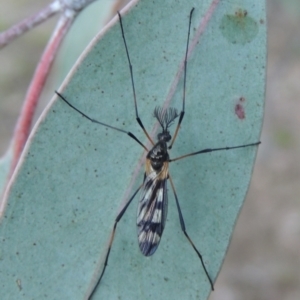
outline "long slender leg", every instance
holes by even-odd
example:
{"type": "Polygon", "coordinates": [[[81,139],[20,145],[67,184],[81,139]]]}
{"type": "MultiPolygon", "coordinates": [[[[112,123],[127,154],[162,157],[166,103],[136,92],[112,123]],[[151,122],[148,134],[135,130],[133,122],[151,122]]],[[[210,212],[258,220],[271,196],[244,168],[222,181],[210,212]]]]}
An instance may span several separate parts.
{"type": "Polygon", "coordinates": [[[183,95],[183,99],[182,110],[180,114],[177,126],[171,142],[169,147],[167,148],[171,149],[174,143],[176,138],[182,121],[185,113],[185,105],[186,87],[186,83],[187,65],[188,47],[189,43],[190,33],[191,24],[192,16],[194,9],[193,7],[190,13],[189,19],[188,34],[186,48],[185,58],[184,63],[184,78],[183,95]]]}
{"type": "Polygon", "coordinates": [[[141,184],[136,191],[128,201],[116,218],[115,221],[112,233],[110,238],[109,245],[105,260],[103,269],[101,274],[98,280],[88,298],[88,300],[91,300],[100,283],[105,271],[107,264],[110,252],[114,238],[117,225],[120,220],[124,214],[130,204],[135,197],[138,192],[142,186],[141,184]]]}
{"type": "Polygon", "coordinates": [[[169,160],[169,162],[173,162],[184,158],[200,154],[212,152],[216,151],[229,150],[240,148],[243,148],[252,146],[256,146],[260,144],[261,143],[260,141],[258,142],[242,145],[230,147],[214,148],[209,148],[205,149],[195,152],[183,155],[179,157],[172,159],[169,160]]]}
{"type": "Polygon", "coordinates": [[[153,141],[146,130],[139,116],[138,111],[136,96],[134,81],[133,76],[133,70],[131,62],[127,45],[123,28],[122,19],[121,15],[118,11],[118,15],[119,17],[121,30],[122,36],[124,43],[127,57],[129,66],[131,79],[133,92],[134,101],[134,105],[135,109],[136,119],[139,125],[142,129],[149,140],[152,144],[153,146],[154,144],[154,142],[153,141]]]}
{"type": "Polygon", "coordinates": [[[187,233],[186,230],[184,221],[183,217],[179,203],[178,199],[173,182],[171,177],[169,174],[169,178],[171,185],[175,198],[178,211],[181,228],[184,234],[190,243],[197,254],[201,262],[202,266],[204,270],[208,280],[211,286],[211,289],[214,290],[214,285],[212,280],[207,270],[203,260],[202,256],[187,233]]]}
{"type": "Polygon", "coordinates": [[[122,129],[115,127],[91,118],[81,111],[74,106],[61,94],[57,91],[54,92],[68,105],[73,109],[79,113],[87,119],[94,123],[99,124],[101,125],[112,129],[126,134],[136,141],[139,144],[147,151],[149,151],[139,140],[135,135],[122,129]]]}

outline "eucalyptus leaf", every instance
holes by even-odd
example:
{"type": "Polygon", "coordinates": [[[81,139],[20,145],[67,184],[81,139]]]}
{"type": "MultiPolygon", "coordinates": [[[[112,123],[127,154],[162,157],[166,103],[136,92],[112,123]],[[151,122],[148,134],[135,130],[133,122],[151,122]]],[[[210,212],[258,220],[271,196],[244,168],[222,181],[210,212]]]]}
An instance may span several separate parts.
{"type": "MultiPolygon", "coordinates": [[[[90,122],[55,96],[33,131],[8,192],[7,205],[0,229],[1,242],[0,263],[1,299],[86,299],[101,272],[115,218],[129,198],[143,181],[144,149],[125,134],[90,122]]],[[[192,50],[188,61],[185,115],[175,144],[170,152],[171,158],[206,148],[242,145],[259,141],[264,107],[266,52],[266,24],[265,5],[262,0],[254,4],[251,0],[237,1],[146,0],[131,4],[122,12],[124,28],[133,67],[139,114],[149,133],[155,138],[158,127],[153,116],[155,106],[171,105],[180,111],[182,106],[183,77],[176,81],[182,69],[187,36],[188,18],[191,8],[195,7],[191,31],[192,45],[198,32],[202,30],[199,41],[192,50]],[[247,38],[242,37],[243,29],[247,38]]],[[[210,292],[210,286],[198,257],[182,232],[172,191],[169,187],[169,211],[165,230],[159,248],[153,256],[146,258],[141,254],[137,244],[136,221],[138,195],[119,222],[105,274],[93,299],[207,299],[210,292]]],[[[249,185],[257,147],[249,147],[230,151],[223,151],[186,158],[170,164],[170,171],[179,199],[187,231],[202,255],[209,274],[215,280],[222,264],[238,214],[241,208],[249,185]]],[[[92,118],[133,133],[149,147],[147,139],[135,120],[131,80],[119,23],[117,16],[85,51],[59,90],[70,102],[92,118]]]]}

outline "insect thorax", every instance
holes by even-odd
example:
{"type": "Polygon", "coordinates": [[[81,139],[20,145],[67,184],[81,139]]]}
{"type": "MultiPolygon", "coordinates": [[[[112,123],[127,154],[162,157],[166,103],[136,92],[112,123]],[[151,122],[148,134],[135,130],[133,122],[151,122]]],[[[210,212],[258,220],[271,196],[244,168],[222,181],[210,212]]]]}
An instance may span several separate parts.
{"type": "Polygon", "coordinates": [[[164,141],[159,141],[149,152],[147,155],[147,158],[150,159],[151,164],[152,168],[156,171],[160,171],[164,163],[169,160],[169,155],[167,149],[167,143],[164,141]]]}
{"type": "Polygon", "coordinates": [[[165,110],[160,107],[156,107],[153,114],[160,124],[162,128],[162,132],[157,135],[158,142],[154,146],[149,152],[147,156],[151,163],[152,168],[156,171],[160,171],[162,168],[165,162],[169,161],[169,157],[167,149],[167,143],[171,140],[171,136],[168,129],[174,121],[178,116],[177,110],[174,108],[169,108],[165,110]]]}

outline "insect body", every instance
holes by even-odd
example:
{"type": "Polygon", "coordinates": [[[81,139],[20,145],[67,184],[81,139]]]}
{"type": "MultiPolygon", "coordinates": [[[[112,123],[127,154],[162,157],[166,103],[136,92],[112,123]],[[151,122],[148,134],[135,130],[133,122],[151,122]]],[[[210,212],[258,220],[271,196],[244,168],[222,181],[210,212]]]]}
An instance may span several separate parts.
{"type": "Polygon", "coordinates": [[[139,246],[142,253],[146,256],[152,255],[156,250],[158,246],[165,226],[165,222],[167,214],[168,197],[167,192],[168,167],[169,163],[169,156],[167,148],[167,143],[171,140],[171,136],[168,130],[168,128],[178,116],[177,110],[169,108],[164,115],[161,108],[155,108],[154,115],[162,127],[162,132],[157,135],[158,141],[148,153],[146,159],[146,168],[140,201],[139,203],[137,216],[138,238],[139,246]]]}
{"type": "Polygon", "coordinates": [[[126,134],[144,148],[147,152],[144,178],[143,182],[128,201],[116,217],[105,260],[103,269],[98,280],[88,298],[91,300],[104,274],[107,264],[117,225],[128,207],[140,190],[140,198],[138,206],[137,218],[138,238],[139,247],[143,255],[150,256],[154,254],[159,244],[165,225],[167,214],[168,201],[167,188],[167,182],[169,181],[174,195],[179,217],[181,228],[184,234],[199,258],[212,290],[214,289],[213,281],[208,272],[204,263],[202,256],[189,236],[186,229],[178,198],[169,170],[169,163],[188,157],[210,152],[257,146],[260,142],[230,147],[213,148],[209,148],[190,153],[171,159],[169,156],[168,150],[172,148],[176,138],[185,113],[185,98],[188,49],[192,16],[194,9],[192,9],[190,13],[188,31],[188,35],[185,54],[182,110],[178,115],[176,108],[168,108],[167,110],[157,107],[154,111],[154,116],[160,124],[162,130],[157,136],[157,142],[154,143],[145,128],[139,116],[134,84],[132,67],[123,28],[121,15],[119,15],[122,36],[129,65],[133,94],[136,119],[138,123],[153,146],[150,150],[132,133],[127,131],[99,121],[91,118],[71,104],[62,94],[56,92],[61,99],[72,108],[89,120],[98,124],[126,134]],[[169,128],[178,116],[178,122],[172,138],[170,134],[169,128]]]}

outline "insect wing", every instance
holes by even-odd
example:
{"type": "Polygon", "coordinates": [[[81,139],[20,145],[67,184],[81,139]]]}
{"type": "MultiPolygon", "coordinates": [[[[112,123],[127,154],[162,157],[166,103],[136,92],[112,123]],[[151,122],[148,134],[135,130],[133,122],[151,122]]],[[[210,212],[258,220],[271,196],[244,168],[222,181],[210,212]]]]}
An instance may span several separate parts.
{"type": "MultiPolygon", "coordinates": [[[[139,202],[137,216],[138,241],[141,252],[146,256],[151,256],[156,250],[159,244],[165,225],[167,214],[168,197],[167,196],[167,172],[164,170],[157,172],[151,168],[151,171],[145,173],[144,181],[139,202]]],[[[163,170],[167,168],[167,164],[163,168],[163,170]]]]}

